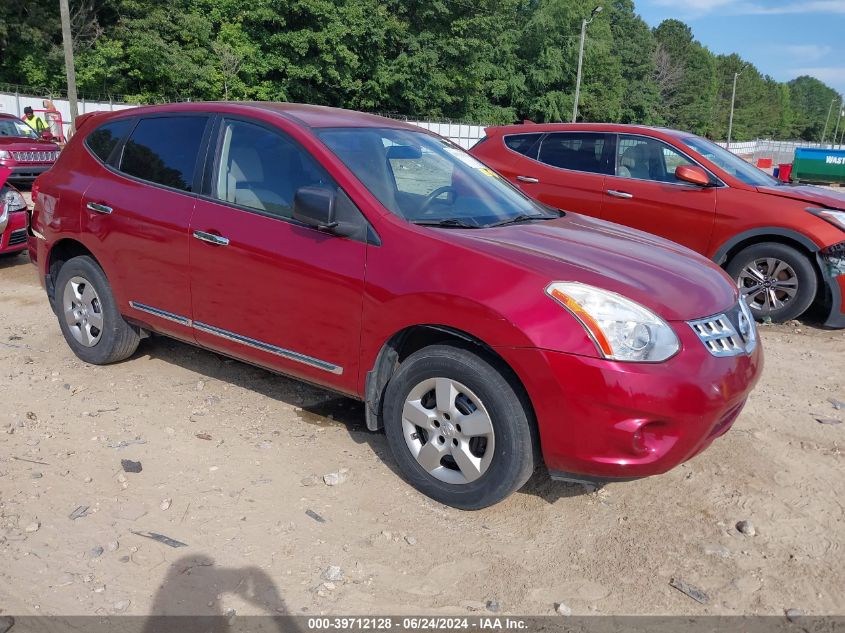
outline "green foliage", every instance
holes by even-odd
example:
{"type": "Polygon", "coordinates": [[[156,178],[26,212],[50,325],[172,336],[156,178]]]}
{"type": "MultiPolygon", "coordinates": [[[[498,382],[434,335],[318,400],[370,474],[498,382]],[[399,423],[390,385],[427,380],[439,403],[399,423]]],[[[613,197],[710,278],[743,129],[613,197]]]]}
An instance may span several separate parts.
{"type": "MultiPolygon", "coordinates": [[[[581,24],[595,6],[595,0],[250,0],[71,0],[78,88],[83,95],[119,95],[142,102],[185,99],[286,100],[425,117],[508,123],[526,118],[537,121],[569,121],[573,106],[581,24]]],[[[667,20],[652,31],[635,12],[634,0],[608,0],[587,29],[579,113],[583,120],[667,125],[722,139],[727,133],[733,77],[739,71],[732,138],[742,140],[759,136],[819,140],[835,91],[816,79],[803,76],[785,85],[763,75],[736,55],[715,55],[695,40],[690,27],[677,20],[667,20]]],[[[48,94],[64,87],[64,72],[58,2],[0,2],[0,82],[34,86],[48,94]]]]}

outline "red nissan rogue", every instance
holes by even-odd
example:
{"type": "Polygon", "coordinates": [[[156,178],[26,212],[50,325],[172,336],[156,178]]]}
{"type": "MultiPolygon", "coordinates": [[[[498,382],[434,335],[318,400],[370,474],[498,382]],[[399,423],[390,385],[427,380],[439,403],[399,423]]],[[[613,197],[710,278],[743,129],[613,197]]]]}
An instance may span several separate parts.
{"type": "Polygon", "coordinates": [[[552,207],[582,213],[659,235],[695,250],[725,268],[739,286],[756,318],[782,322],[798,317],[814,303],[823,309],[825,326],[845,328],[845,195],[819,187],[790,185],[777,180],[710,141],[686,132],[641,126],[604,124],[541,124],[486,128],[486,137],[469,151],[532,197],[552,207]]]}
{"type": "Polygon", "coordinates": [[[383,429],[403,475],[426,495],[458,508],[475,509],[494,504],[522,486],[542,459],[553,477],[577,481],[620,480],[662,473],[702,451],[735,421],[761,371],[762,355],[753,320],[735,285],[714,263],[672,242],[598,220],[539,206],[451,142],[408,124],[366,114],[296,104],[188,103],[80,116],[77,132],[53,169],[36,180],[29,250],[68,344],[83,361],[101,365],[129,358],[148,333],[163,334],[364,400],[368,428],[383,429]]]}

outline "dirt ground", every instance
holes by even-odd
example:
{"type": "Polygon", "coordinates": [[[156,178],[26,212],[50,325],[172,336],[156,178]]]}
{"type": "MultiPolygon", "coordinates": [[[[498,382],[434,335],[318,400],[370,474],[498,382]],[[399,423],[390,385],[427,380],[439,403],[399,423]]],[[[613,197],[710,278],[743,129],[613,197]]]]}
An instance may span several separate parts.
{"type": "Polygon", "coordinates": [[[809,614],[845,614],[845,526],[843,508],[845,424],[820,424],[815,418],[845,421],[829,399],[845,400],[845,333],[795,323],[761,328],[767,369],[733,430],[698,457],[667,475],[593,490],[534,477],[526,489],[497,506],[473,514],[432,503],[399,479],[382,435],[365,431],[361,404],[165,338],[147,339],[132,359],[110,367],[86,367],[68,349],[25,255],[0,262],[0,614],[29,614],[242,614],[488,614],[551,614],[561,601],[577,614],[780,614],[792,607],[809,614]],[[669,585],[677,577],[709,595],[703,606],[669,585]],[[328,487],[321,476],[348,468],[347,481],[328,487]],[[142,535],[159,533],[186,545],[175,548],[142,535]],[[121,459],[140,461],[141,473],[123,473],[121,459]],[[744,535],[735,528],[738,521],[752,521],[757,535],[744,535]]]}

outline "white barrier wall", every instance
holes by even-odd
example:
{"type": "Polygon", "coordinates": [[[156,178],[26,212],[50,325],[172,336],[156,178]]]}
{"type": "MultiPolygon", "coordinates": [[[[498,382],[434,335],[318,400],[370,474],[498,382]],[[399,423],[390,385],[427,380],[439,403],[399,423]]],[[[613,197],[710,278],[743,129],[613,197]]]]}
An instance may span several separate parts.
{"type": "MultiPolygon", "coordinates": [[[[479,125],[472,125],[426,121],[407,121],[407,122],[429,130],[446,137],[467,150],[484,136],[484,127],[479,125]]],[[[4,92],[0,92],[0,112],[12,114],[21,118],[25,107],[30,106],[35,110],[43,109],[43,97],[4,92]]],[[[80,114],[96,111],[110,111],[131,108],[137,106],[130,104],[96,101],[87,101],[81,100],[79,104],[80,114]]],[[[53,103],[62,116],[65,126],[65,136],[69,129],[70,111],[69,102],[65,99],[52,99],[53,103]]]]}

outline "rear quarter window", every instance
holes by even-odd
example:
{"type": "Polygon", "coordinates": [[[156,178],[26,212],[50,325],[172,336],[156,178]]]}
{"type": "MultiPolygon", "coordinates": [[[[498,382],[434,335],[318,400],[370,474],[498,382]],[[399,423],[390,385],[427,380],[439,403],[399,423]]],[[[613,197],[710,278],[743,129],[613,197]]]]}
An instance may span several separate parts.
{"type": "Polygon", "coordinates": [[[107,162],[111,153],[123,137],[129,130],[134,119],[123,119],[116,121],[106,123],[97,128],[86,137],[85,143],[91,152],[103,162],[107,162]]]}
{"type": "Polygon", "coordinates": [[[131,134],[124,147],[119,169],[126,174],[157,184],[188,192],[192,191],[196,162],[207,120],[207,116],[174,116],[141,119],[131,134]]]}
{"type": "Polygon", "coordinates": [[[523,134],[504,136],[504,144],[510,149],[525,156],[534,157],[536,154],[536,146],[539,139],[542,135],[534,133],[535,134],[523,134]]]}

